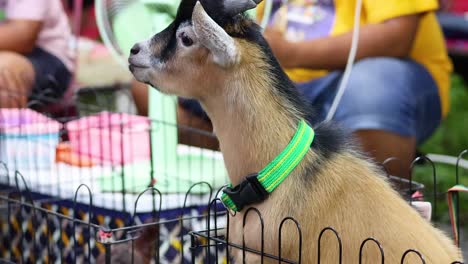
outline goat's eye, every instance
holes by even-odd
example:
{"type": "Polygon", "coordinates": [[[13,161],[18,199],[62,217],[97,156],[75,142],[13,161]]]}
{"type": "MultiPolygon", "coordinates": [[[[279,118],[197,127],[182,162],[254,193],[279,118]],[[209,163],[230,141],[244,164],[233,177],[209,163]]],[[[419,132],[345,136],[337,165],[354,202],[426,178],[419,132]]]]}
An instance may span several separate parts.
{"type": "Polygon", "coordinates": [[[193,44],[193,40],[189,37],[188,37],[183,31],[180,35],[181,40],[184,46],[188,47],[192,45],[193,44]]]}

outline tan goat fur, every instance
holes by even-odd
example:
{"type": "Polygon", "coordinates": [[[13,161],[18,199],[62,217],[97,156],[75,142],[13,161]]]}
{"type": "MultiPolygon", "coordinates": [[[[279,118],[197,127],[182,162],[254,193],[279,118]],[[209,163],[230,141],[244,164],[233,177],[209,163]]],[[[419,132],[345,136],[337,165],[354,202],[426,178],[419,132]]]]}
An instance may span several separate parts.
{"type": "MultiPolygon", "coordinates": [[[[308,164],[318,162],[312,148],[296,169],[274,192],[266,202],[255,206],[262,214],[264,220],[265,252],[278,256],[278,228],[284,217],[292,216],[301,224],[303,236],[303,263],[316,263],[319,233],[326,227],[333,227],[340,235],[343,245],[343,263],[358,263],[361,243],[369,237],[377,239],[383,247],[386,263],[399,263],[406,250],[415,248],[425,257],[426,263],[450,263],[461,258],[459,253],[453,242],[428,223],[391,188],[377,167],[357,153],[342,153],[330,160],[322,161],[321,175],[315,175],[310,186],[304,186],[302,182],[295,179],[304,173],[308,164]]],[[[259,171],[275,157],[288,143],[295,131],[297,116],[293,106],[286,106],[273,94],[269,93],[268,86],[273,85],[266,74],[262,74],[258,69],[268,68],[261,56],[262,52],[253,44],[237,41],[243,53],[241,63],[231,75],[237,87],[221,86],[226,93],[216,98],[204,98],[202,102],[213,123],[233,185],[238,184],[244,176],[253,171],[259,171]],[[221,104],[229,105],[229,108],[217,107],[221,104]],[[255,71],[257,75],[250,74],[255,71]]],[[[260,250],[261,227],[256,214],[251,212],[244,230],[242,226],[244,215],[242,212],[231,218],[230,241],[242,245],[242,234],[245,229],[246,245],[260,250]]],[[[283,228],[282,256],[291,260],[297,260],[298,237],[296,227],[290,223],[283,228]]],[[[321,263],[338,263],[338,242],[331,232],[325,234],[321,246],[321,263]]],[[[375,263],[380,257],[380,252],[376,246],[370,243],[364,250],[364,263],[375,263]]],[[[405,263],[420,263],[419,258],[412,254],[407,256],[405,263]]],[[[248,263],[260,263],[259,259],[250,254],[248,263]]],[[[237,260],[242,260],[242,252],[236,252],[237,260]]]]}

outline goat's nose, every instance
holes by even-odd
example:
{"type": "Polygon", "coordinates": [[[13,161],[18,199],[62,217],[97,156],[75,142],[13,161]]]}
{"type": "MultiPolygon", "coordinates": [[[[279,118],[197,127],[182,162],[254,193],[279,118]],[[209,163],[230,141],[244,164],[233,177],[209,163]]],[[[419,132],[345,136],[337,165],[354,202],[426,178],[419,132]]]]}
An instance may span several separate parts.
{"type": "Polygon", "coordinates": [[[131,49],[131,51],[130,51],[132,55],[135,55],[139,53],[140,51],[140,46],[137,44],[135,44],[131,49]]]}

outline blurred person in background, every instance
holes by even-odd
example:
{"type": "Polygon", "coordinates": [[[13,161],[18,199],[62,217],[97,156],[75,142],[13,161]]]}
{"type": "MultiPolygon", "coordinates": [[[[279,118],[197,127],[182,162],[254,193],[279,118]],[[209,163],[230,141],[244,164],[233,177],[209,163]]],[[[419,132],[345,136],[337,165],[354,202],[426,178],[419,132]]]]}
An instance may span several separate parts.
{"type": "Polygon", "coordinates": [[[27,106],[28,100],[39,99],[43,97],[61,98],[68,87],[71,80],[73,68],[73,62],[69,47],[69,43],[71,36],[71,31],[67,16],[64,11],[61,0],[0,0],[0,107],[7,108],[22,108],[27,106]]]}
{"type": "MultiPolygon", "coordinates": [[[[415,157],[417,147],[432,135],[449,110],[449,91],[452,66],[446,50],[444,37],[436,16],[439,5],[438,0],[362,0],[361,26],[356,61],[344,94],[333,119],[354,134],[365,151],[378,162],[384,162],[387,158],[394,157],[399,159],[401,163],[388,167],[392,175],[408,176],[410,164],[415,157]]],[[[275,1],[274,10],[265,36],[278,60],[305,98],[313,104],[318,113],[316,123],[324,120],[335,97],[347,61],[352,40],[356,0],[290,0],[287,5],[282,5],[280,1],[275,1]]]]}

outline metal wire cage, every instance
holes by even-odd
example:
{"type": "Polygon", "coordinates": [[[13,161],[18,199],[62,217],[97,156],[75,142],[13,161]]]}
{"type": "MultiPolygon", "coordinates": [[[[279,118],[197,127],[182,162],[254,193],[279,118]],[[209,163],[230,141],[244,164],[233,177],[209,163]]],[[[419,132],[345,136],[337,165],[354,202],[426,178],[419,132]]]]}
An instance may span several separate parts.
{"type": "MultiPolygon", "coordinates": [[[[188,248],[188,231],[198,229],[204,225],[209,202],[213,197],[215,188],[219,189],[228,181],[220,152],[178,143],[176,135],[165,135],[169,130],[195,136],[214,137],[211,133],[184,126],[151,119],[131,114],[131,105],[116,106],[111,96],[99,94],[100,90],[91,90],[77,100],[80,115],[54,118],[30,109],[0,109],[0,258],[17,263],[64,263],[105,261],[105,253],[113,249],[115,244],[117,249],[127,246],[126,242],[134,241],[139,245],[134,252],[137,260],[140,248],[158,263],[169,263],[190,258],[188,248]],[[168,143],[163,146],[153,144],[154,137],[158,143],[163,139],[168,143]],[[155,247],[140,246],[146,240],[155,247]],[[142,227],[144,231],[142,238],[138,240],[142,227]]],[[[5,98],[11,99],[10,93],[5,98]]]]}
{"type": "MultiPolygon", "coordinates": [[[[107,212],[93,204],[93,194],[87,185],[81,185],[76,191],[72,200],[56,200],[31,192],[26,185],[19,184],[19,189],[3,190],[0,199],[2,206],[2,235],[0,251],[3,259],[16,263],[178,263],[188,263],[194,257],[202,259],[209,258],[203,250],[189,250],[190,244],[189,230],[206,229],[207,213],[207,208],[210,197],[198,205],[191,204],[192,191],[197,188],[204,188],[211,191],[210,185],[206,183],[194,184],[184,196],[183,205],[175,210],[164,210],[162,204],[167,202],[168,197],[163,196],[157,189],[150,188],[139,194],[135,202],[135,209],[132,213],[118,212],[107,212]],[[154,197],[153,212],[139,213],[137,209],[146,194],[154,197]],[[85,203],[78,201],[83,194],[89,198],[89,202],[85,203]]],[[[19,183],[24,181],[24,177],[18,172],[15,178],[19,183]]]]}
{"type": "MultiPolygon", "coordinates": [[[[222,205],[218,197],[220,190],[215,190],[206,182],[197,183],[191,186],[183,196],[183,204],[173,210],[166,210],[163,205],[173,198],[169,195],[165,195],[155,188],[149,187],[135,197],[133,211],[114,214],[96,205],[97,194],[93,194],[89,186],[82,184],[71,194],[69,199],[60,199],[34,192],[28,185],[26,178],[16,170],[11,185],[7,187],[3,184],[0,199],[2,213],[1,224],[2,230],[0,251],[2,258],[15,263],[231,263],[232,257],[229,252],[233,250],[241,250],[244,257],[248,254],[258,255],[261,262],[274,260],[283,263],[295,263],[310,262],[301,258],[303,250],[307,250],[307,246],[302,244],[302,239],[300,223],[290,217],[284,219],[279,227],[278,248],[279,254],[275,256],[264,251],[262,245],[261,250],[248,248],[244,244],[234,244],[228,239],[230,215],[222,205]],[[282,238],[281,231],[285,223],[293,224],[297,227],[298,259],[286,259],[281,256],[282,238]],[[151,196],[150,210],[146,212],[139,212],[145,196],[151,196]],[[194,203],[197,189],[205,189],[209,194],[194,203]]],[[[318,251],[317,263],[320,263],[321,252],[332,250],[338,251],[339,263],[342,263],[341,253],[343,249],[342,241],[339,233],[331,226],[323,229],[317,239],[318,251]],[[321,248],[322,237],[330,234],[336,238],[336,248],[321,248]]],[[[369,247],[377,247],[381,253],[381,260],[375,260],[385,264],[385,249],[376,239],[369,237],[361,242],[359,256],[363,256],[369,247]]],[[[248,230],[258,233],[264,246],[263,218],[260,212],[253,207],[246,210],[245,216],[252,215],[256,216],[262,224],[260,230],[248,230]]],[[[401,257],[401,263],[406,263],[405,259],[412,255],[417,256],[423,264],[427,261],[421,253],[413,249],[408,249],[401,257]]],[[[2,163],[0,173],[3,179],[7,170],[7,165],[2,163]]],[[[444,195],[442,191],[435,196],[444,195]]]]}
{"type": "MultiPolygon", "coordinates": [[[[230,215],[219,201],[219,193],[228,181],[219,152],[178,143],[171,146],[172,138],[168,131],[184,131],[194,136],[213,136],[206,132],[175,124],[134,116],[125,111],[120,112],[110,111],[114,103],[96,96],[95,100],[83,99],[79,101],[81,115],[52,119],[41,113],[17,110],[12,113],[1,109],[0,120],[2,124],[0,134],[0,261],[21,263],[232,263],[231,250],[241,250],[243,255],[252,254],[260,256],[260,261],[274,260],[283,263],[299,263],[311,261],[300,258],[307,246],[302,244],[300,224],[293,218],[285,218],[279,228],[278,253],[275,257],[262,249],[251,249],[242,244],[233,244],[228,237],[230,215]],[[281,255],[281,230],[285,222],[297,226],[298,259],[284,259],[281,255]],[[168,143],[163,146],[153,144],[153,139],[159,137],[168,143]]],[[[433,166],[431,178],[433,182],[430,189],[412,180],[403,180],[389,175],[391,180],[404,198],[410,202],[423,199],[432,201],[434,215],[445,214],[437,205],[437,201],[445,198],[446,192],[439,188],[434,164],[426,157],[419,157],[412,165],[423,161],[433,166]]],[[[336,235],[337,250],[341,253],[342,246],[340,234],[331,227],[326,227],[317,239],[319,264],[321,251],[327,250],[319,246],[323,234],[336,235]]],[[[368,244],[373,244],[382,250],[382,264],[385,258],[385,250],[373,237],[362,241],[360,254],[364,254],[368,244]]],[[[421,262],[425,263],[424,255],[410,249],[402,255],[402,264],[409,255],[420,255],[421,262]]],[[[246,214],[254,214],[263,223],[263,217],[256,208],[250,208],[246,214]]],[[[458,184],[460,180],[457,166],[454,184],[458,184]]],[[[263,242],[263,230],[256,230],[263,242]]],[[[396,160],[388,159],[384,166],[396,160]]]]}

